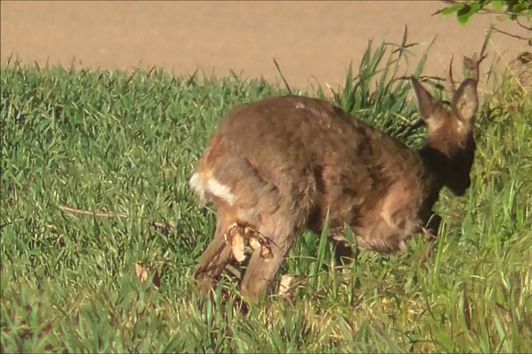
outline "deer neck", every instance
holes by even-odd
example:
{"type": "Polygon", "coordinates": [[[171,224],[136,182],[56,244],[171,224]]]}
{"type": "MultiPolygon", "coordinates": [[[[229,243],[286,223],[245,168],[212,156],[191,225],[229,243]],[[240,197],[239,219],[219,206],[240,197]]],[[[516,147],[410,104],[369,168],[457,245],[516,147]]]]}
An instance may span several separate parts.
{"type": "Polygon", "coordinates": [[[449,157],[437,149],[429,145],[426,145],[418,151],[420,157],[424,167],[426,175],[438,182],[436,183],[441,185],[439,188],[441,189],[446,176],[449,173],[450,165],[449,157]]]}
{"type": "Polygon", "coordinates": [[[449,172],[450,165],[448,157],[440,151],[430,145],[426,145],[425,147],[421,148],[418,152],[423,165],[423,175],[425,191],[425,196],[424,207],[430,209],[439,197],[439,192],[443,187],[446,176],[449,172]]]}

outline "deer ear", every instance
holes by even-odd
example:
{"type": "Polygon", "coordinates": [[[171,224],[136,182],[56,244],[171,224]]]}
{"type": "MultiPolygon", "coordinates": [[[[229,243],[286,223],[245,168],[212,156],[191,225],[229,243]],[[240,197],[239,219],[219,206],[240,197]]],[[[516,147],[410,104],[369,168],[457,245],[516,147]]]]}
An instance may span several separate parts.
{"type": "Polygon", "coordinates": [[[477,84],[475,80],[471,79],[467,79],[459,87],[454,95],[452,103],[453,112],[456,114],[457,118],[464,123],[471,123],[473,120],[478,107],[477,84]]]}
{"type": "Polygon", "coordinates": [[[432,130],[436,128],[443,122],[444,118],[444,114],[445,110],[437,100],[420,84],[418,80],[411,76],[411,80],[416,94],[419,110],[421,117],[425,122],[429,129],[432,130]]]}

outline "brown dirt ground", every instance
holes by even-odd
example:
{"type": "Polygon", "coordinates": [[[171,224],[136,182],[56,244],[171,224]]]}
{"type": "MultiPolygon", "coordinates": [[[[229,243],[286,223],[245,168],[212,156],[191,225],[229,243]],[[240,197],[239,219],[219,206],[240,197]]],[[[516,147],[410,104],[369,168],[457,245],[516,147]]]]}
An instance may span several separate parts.
{"type": "MultiPolygon", "coordinates": [[[[99,67],[108,69],[158,66],[179,75],[189,74],[198,68],[208,74],[227,75],[231,69],[248,77],[262,76],[270,80],[278,80],[279,76],[273,63],[273,56],[277,59],[285,76],[292,85],[303,87],[317,82],[330,84],[334,87],[342,82],[349,62],[358,63],[369,40],[399,42],[406,24],[410,41],[422,43],[417,53],[424,50],[434,37],[439,37],[431,50],[427,72],[431,74],[442,75],[452,54],[459,57],[479,50],[490,22],[523,35],[523,31],[508,21],[503,21],[492,15],[477,16],[465,27],[459,25],[455,19],[430,15],[445,5],[441,1],[274,2],[93,2],[1,1],[1,61],[3,66],[9,56],[16,56],[25,63],[73,65],[92,68],[99,67]]],[[[489,45],[491,61],[503,58],[502,63],[512,63],[519,53],[530,48],[523,42],[497,33],[489,45]]]]}

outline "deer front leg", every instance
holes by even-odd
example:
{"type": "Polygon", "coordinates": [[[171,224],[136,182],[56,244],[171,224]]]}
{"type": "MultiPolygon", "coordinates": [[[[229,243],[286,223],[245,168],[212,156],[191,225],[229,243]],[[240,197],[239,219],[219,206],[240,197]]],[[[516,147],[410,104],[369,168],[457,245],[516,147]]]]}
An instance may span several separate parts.
{"type": "Polygon", "coordinates": [[[432,238],[434,239],[437,237],[439,228],[442,220],[441,216],[435,213],[432,213],[432,214],[427,222],[425,226],[425,230],[428,235],[432,238]]]}

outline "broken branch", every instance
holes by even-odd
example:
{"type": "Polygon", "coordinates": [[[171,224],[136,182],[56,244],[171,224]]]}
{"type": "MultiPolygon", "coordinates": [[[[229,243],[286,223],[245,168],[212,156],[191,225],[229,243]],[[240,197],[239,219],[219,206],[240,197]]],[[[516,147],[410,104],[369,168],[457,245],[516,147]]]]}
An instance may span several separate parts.
{"type": "MultiPolygon", "coordinates": [[[[114,219],[128,219],[128,214],[124,213],[102,212],[98,212],[79,209],[69,207],[63,205],[59,205],[58,208],[63,212],[68,215],[76,217],[81,216],[90,216],[99,218],[114,219]]],[[[159,222],[154,221],[149,224],[156,229],[166,232],[170,232],[174,228],[169,223],[159,222]]]]}

